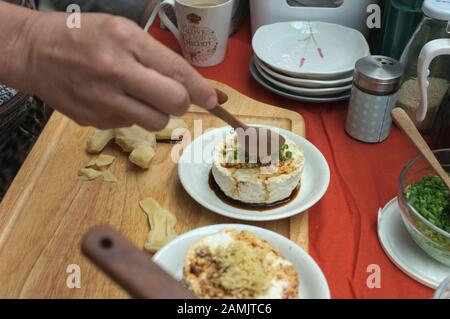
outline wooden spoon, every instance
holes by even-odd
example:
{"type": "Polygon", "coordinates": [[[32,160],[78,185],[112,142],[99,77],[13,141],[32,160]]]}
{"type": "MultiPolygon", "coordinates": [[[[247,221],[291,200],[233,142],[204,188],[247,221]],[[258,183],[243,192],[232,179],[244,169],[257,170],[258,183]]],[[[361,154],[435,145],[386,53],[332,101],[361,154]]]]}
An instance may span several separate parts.
{"type": "Polygon", "coordinates": [[[83,254],[87,256],[90,260],[110,277],[125,289],[132,297],[150,299],[196,299],[195,295],[172,277],[159,266],[153,262],[151,256],[137,248],[119,233],[109,226],[98,226],[89,231],[83,238],[81,247],[83,254]]]}
{"type": "Polygon", "coordinates": [[[437,159],[434,154],[431,150],[428,145],[419,132],[407,113],[401,108],[395,108],[392,112],[392,116],[397,125],[399,126],[429,163],[435,171],[442,179],[450,190],[450,178],[437,159]]]}
{"type": "Polygon", "coordinates": [[[225,104],[228,100],[227,94],[220,90],[215,89],[218,97],[219,105],[209,111],[214,115],[220,118],[236,130],[238,137],[238,142],[240,145],[244,145],[245,150],[250,156],[250,158],[255,158],[262,159],[270,156],[281,149],[285,143],[285,138],[270,129],[259,127],[250,127],[241,121],[236,117],[220,105],[225,104]]]}

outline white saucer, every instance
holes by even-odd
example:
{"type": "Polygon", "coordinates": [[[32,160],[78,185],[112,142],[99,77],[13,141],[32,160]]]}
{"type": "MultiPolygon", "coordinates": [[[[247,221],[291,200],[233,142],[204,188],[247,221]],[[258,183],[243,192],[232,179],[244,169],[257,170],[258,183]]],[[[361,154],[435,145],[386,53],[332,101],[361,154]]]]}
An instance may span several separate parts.
{"type": "Polygon", "coordinates": [[[378,219],[378,236],[381,244],[385,252],[394,264],[410,277],[427,286],[435,289],[445,280],[450,273],[450,268],[438,262],[423,251],[414,241],[410,236],[405,227],[401,218],[401,212],[396,198],[387,204],[384,208],[379,210],[378,219]]]}
{"type": "Polygon", "coordinates": [[[256,32],[252,40],[252,48],[259,59],[275,70],[294,77],[317,79],[326,79],[348,77],[352,75],[356,63],[360,58],[370,55],[369,45],[364,37],[359,31],[337,24],[314,21],[293,21],[270,24],[260,27],[256,32]]]}
{"type": "Polygon", "coordinates": [[[215,234],[224,229],[246,230],[255,234],[278,249],[285,258],[292,262],[300,278],[300,290],[299,294],[301,299],[330,299],[330,293],[326,278],[317,264],[306,252],[293,242],[286,238],[274,232],[261,228],[249,225],[229,224],[213,225],[192,230],[179,236],[167,244],[154,255],[153,260],[163,268],[177,280],[182,280],[183,274],[183,267],[188,249],[191,245],[207,236],[215,234]]]}
{"type": "Polygon", "coordinates": [[[276,86],[272,83],[268,81],[261,75],[257,69],[255,64],[254,59],[251,59],[249,66],[250,73],[257,82],[265,88],[274,93],[283,97],[293,100],[302,102],[317,103],[328,103],[341,101],[349,99],[350,95],[350,91],[339,94],[338,95],[314,97],[310,96],[302,95],[280,88],[276,86]]]}
{"type": "Polygon", "coordinates": [[[336,87],[351,84],[353,81],[353,76],[341,78],[342,79],[326,80],[327,79],[321,80],[314,80],[310,79],[302,78],[291,77],[277,72],[266,65],[255,56],[254,55],[255,64],[268,74],[274,78],[280,81],[291,85],[312,88],[319,88],[336,87]]]}
{"type": "Polygon", "coordinates": [[[292,201],[283,206],[267,210],[261,211],[248,210],[232,206],[222,201],[214,192],[210,187],[208,181],[210,172],[212,165],[212,148],[225,138],[231,131],[231,127],[224,127],[212,130],[195,139],[191,144],[186,147],[180,159],[178,167],[178,175],[183,186],[190,196],[200,204],[206,208],[221,215],[241,220],[254,221],[266,221],[283,219],[296,215],[305,211],[311,207],[319,201],[325,193],[328,187],[330,179],[330,172],[328,164],[321,152],[310,142],[294,133],[283,129],[279,129],[278,133],[289,138],[299,145],[304,148],[305,164],[302,175],[300,192],[292,201]]]}
{"type": "Polygon", "coordinates": [[[342,86],[331,87],[323,88],[308,88],[290,85],[277,80],[264,71],[260,65],[256,61],[255,65],[261,75],[267,80],[277,86],[291,92],[303,95],[314,97],[321,97],[340,94],[344,92],[348,92],[352,87],[352,83],[342,86]]]}

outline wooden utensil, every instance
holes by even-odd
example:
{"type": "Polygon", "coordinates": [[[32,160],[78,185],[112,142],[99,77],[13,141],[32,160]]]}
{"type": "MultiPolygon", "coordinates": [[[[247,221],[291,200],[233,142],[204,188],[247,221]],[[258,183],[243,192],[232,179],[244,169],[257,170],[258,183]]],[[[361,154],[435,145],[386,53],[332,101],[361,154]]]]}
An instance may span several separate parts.
{"type": "Polygon", "coordinates": [[[435,171],[442,179],[450,190],[450,178],[437,159],[434,154],[431,150],[428,145],[419,132],[407,113],[401,108],[395,108],[392,112],[392,116],[397,125],[399,126],[429,163],[435,171]]]}
{"type": "Polygon", "coordinates": [[[94,228],[85,235],[82,241],[82,252],[95,264],[126,290],[135,298],[156,299],[196,299],[195,295],[184,287],[161,268],[157,264],[153,262],[150,256],[137,248],[119,233],[109,226],[99,226],[94,228]]]}
{"type": "Polygon", "coordinates": [[[240,145],[244,145],[245,150],[250,158],[258,158],[258,160],[263,160],[281,149],[285,143],[285,138],[270,129],[259,127],[250,127],[241,121],[236,117],[220,105],[227,103],[228,99],[227,94],[218,89],[215,89],[218,97],[219,105],[209,111],[216,116],[224,121],[235,129],[238,137],[238,142],[240,145]]]}

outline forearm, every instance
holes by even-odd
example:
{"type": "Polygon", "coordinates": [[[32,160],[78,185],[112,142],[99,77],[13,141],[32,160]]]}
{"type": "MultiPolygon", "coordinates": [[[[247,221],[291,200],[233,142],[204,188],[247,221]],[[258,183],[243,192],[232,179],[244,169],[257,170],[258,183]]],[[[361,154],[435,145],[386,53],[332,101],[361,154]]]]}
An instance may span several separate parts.
{"type": "Polygon", "coordinates": [[[0,0],[0,78],[0,82],[20,90],[28,91],[30,87],[27,77],[26,70],[27,61],[29,57],[29,53],[31,32],[31,26],[34,19],[38,13],[29,9],[23,8],[16,5],[9,4],[0,0]]]}

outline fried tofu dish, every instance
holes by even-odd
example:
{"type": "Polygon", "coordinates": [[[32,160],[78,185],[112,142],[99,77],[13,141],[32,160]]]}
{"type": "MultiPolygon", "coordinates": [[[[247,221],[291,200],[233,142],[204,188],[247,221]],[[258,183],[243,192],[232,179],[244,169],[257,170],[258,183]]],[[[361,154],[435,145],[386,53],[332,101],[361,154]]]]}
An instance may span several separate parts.
{"type": "Polygon", "coordinates": [[[239,231],[228,229],[202,239],[189,248],[183,270],[183,279],[185,284],[200,298],[229,299],[295,299],[299,297],[299,277],[292,263],[284,258],[274,247],[254,234],[247,231],[239,231]]]}

